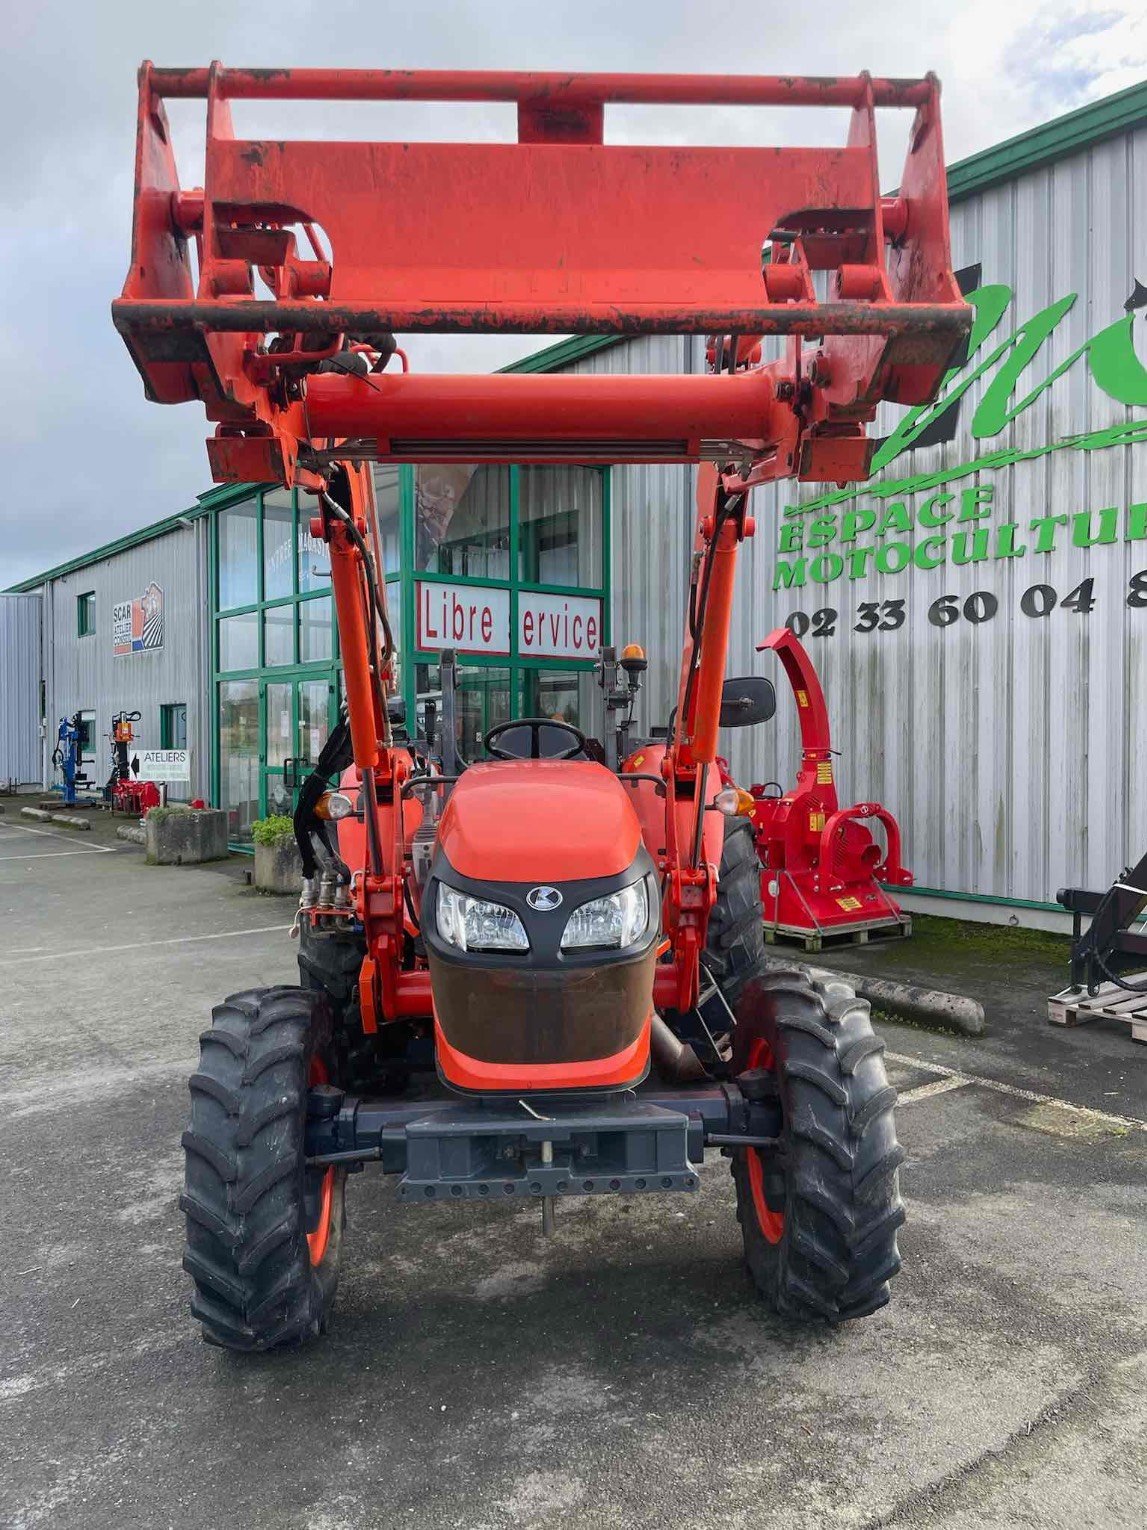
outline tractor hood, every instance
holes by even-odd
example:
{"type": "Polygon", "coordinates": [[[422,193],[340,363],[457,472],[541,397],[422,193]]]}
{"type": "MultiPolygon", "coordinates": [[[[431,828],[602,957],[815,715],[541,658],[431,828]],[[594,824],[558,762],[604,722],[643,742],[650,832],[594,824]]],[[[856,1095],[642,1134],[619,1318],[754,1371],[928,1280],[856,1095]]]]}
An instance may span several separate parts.
{"type": "Polygon", "coordinates": [[[437,844],[456,873],[465,878],[527,883],[594,879],[618,875],[633,864],[641,842],[639,823],[627,791],[603,765],[588,761],[517,760],[484,762],[468,768],[453,790],[441,822],[437,844]]]}

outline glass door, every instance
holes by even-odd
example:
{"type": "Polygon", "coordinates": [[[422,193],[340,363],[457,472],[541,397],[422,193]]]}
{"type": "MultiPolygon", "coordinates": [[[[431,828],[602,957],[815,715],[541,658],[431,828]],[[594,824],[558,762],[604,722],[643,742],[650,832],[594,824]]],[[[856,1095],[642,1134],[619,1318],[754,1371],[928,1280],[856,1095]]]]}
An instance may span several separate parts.
{"type": "Polygon", "coordinates": [[[294,793],[285,785],[284,768],[288,759],[306,762],[296,771],[306,775],[306,766],[314,766],[330,733],[337,687],[333,676],[325,675],[266,681],[263,685],[263,705],[265,734],[262,773],[264,815],[291,814],[294,808],[294,793]]]}
{"type": "Polygon", "coordinates": [[[261,752],[259,684],[255,679],[221,681],[218,688],[219,724],[219,781],[220,801],[228,816],[228,837],[231,842],[248,843],[251,837],[251,824],[260,814],[260,766],[261,752]]]}
{"type": "Polygon", "coordinates": [[[473,762],[483,757],[483,740],[488,730],[511,717],[510,672],[507,667],[475,667],[459,668],[457,687],[458,742],[461,754],[468,761],[473,762]]]}
{"type": "Polygon", "coordinates": [[[522,672],[523,715],[550,718],[557,721],[563,721],[585,730],[591,727],[591,708],[595,682],[593,674],[586,671],[524,668],[522,672]]]}
{"type": "Polygon", "coordinates": [[[297,757],[303,759],[312,767],[317,764],[320,753],[331,731],[332,714],[335,708],[336,687],[332,679],[324,677],[311,679],[304,678],[297,681],[297,726],[298,732],[297,757]]]}
{"type": "Polygon", "coordinates": [[[287,680],[263,683],[265,741],[262,776],[264,816],[292,813],[291,793],[286,790],[283,775],[285,761],[293,755],[296,730],[296,682],[287,680]]]}

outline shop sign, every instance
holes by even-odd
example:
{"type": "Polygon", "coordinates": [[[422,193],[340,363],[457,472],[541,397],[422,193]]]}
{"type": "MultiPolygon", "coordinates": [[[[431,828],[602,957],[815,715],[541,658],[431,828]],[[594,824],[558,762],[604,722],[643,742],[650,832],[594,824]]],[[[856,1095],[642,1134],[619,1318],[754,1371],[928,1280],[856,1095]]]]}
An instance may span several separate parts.
{"type": "MultiPolygon", "coordinates": [[[[884,471],[913,448],[953,438],[955,418],[962,406],[970,412],[969,431],[973,441],[992,441],[1035,406],[1055,381],[1076,366],[1086,368],[1096,388],[1130,412],[1147,408],[1147,369],[1135,349],[1135,314],[1147,301],[1140,284],[1126,302],[1124,315],[1102,328],[1060,361],[1051,356],[1053,341],[1079,297],[1071,292],[998,338],[1014,293],[1003,284],[988,284],[967,295],[975,317],[965,364],[950,371],[935,402],[909,410],[873,455],[870,482],[827,492],[785,508],[778,532],[772,589],[808,589],[865,580],[871,574],[911,575],[951,566],[1039,557],[1060,551],[1147,541],[1147,501],[1108,505],[1054,504],[1015,521],[997,512],[995,474],[1058,453],[1093,453],[1147,442],[1147,418],[1136,414],[1099,429],[1061,435],[1034,445],[1008,446],[922,472],[884,471]],[[1042,357],[1047,370],[1044,379],[1030,388],[1026,371],[1042,357]]],[[[1036,575],[1020,602],[1025,614],[1043,616],[1056,602],[1086,613],[1093,599],[1091,589],[1060,591],[1036,575]]],[[[857,630],[895,630],[902,612],[878,612],[861,609],[857,630]]],[[[1143,605],[1147,591],[1147,570],[1135,571],[1121,597],[1128,606],[1143,605]]],[[[940,627],[956,620],[943,604],[956,598],[942,595],[928,619],[940,627]]],[[[838,612],[827,606],[807,618],[815,631],[816,617],[838,612]]]]}
{"type": "Polygon", "coordinates": [[[508,590],[500,587],[416,581],[416,644],[419,650],[431,651],[456,650],[461,653],[508,655],[510,651],[510,595],[508,590]]]}
{"type": "Polygon", "coordinates": [[[523,657],[538,657],[592,660],[598,657],[601,641],[601,602],[599,598],[534,593],[523,591],[519,593],[518,652],[523,657]]]}
{"type": "Polygon", "coordinates": [[[162,649],[164,639],[164,590],[153,580],[140,597],[114,604],[112,611],[113,655],[118,656],[162,649]]]}
{"type": "Polygon", "coordinates": [[[140,780],[159,782],[190,782],[190,749],[139,749],[134,752],[130,762],[133,774],[140,780]]]}

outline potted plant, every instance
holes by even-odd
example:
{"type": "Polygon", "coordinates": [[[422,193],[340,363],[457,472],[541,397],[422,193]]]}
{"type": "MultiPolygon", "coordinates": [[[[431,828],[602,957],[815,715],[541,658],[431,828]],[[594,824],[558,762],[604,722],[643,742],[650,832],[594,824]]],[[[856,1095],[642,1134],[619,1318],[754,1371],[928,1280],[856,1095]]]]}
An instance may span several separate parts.
{"type": "Polygon", "coordinates": [[[292,818],[286,815],[276,814],[255,821],[251,827],[255,850],[255,886],[263,892],[297,897],[300,891],[302,876],[301,860],[295,839],[292,818]]]}
{"type": "Polygon", "coordinates": [[[193,865],[227,858],[228,851],[226,814],[222,810],[179,804],[151,808],[143,822],[147,863],[161,865],[193,865]]]}

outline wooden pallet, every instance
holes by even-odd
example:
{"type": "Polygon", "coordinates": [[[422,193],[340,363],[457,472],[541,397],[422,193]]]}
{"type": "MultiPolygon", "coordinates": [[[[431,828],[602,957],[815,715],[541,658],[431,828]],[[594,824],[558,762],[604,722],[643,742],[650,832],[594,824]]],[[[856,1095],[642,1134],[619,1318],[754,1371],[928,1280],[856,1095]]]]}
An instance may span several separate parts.
{"type": "MultiPolygon", "coordinates": [[[[1088,995],[1086,988],[1071,986],[1048,1000],[1048,1020],[1051,1024],[1074,1026],[1098,1019],[1115,1019],[1130,1023],[1132,1040],[1147,1044],[1147,991],[1137,994],[1131,993],[1114,983],[1104,983],[1094,995],[1088,995]]],[[[1147,988],[1147,972],[1127,974],[1127,981],[1147,988]]]]}
{"type": "Polygon", "coordinates": [[[861,945],[876,940],[909,937],[912,929],[911,915],[902,912],[895,918],[883,918],[866,922],[816,930],[765,923],[764,936],[767,944],[788,943],[800,945],[807,952],[816,952],[828,946],[861,945]]]}

